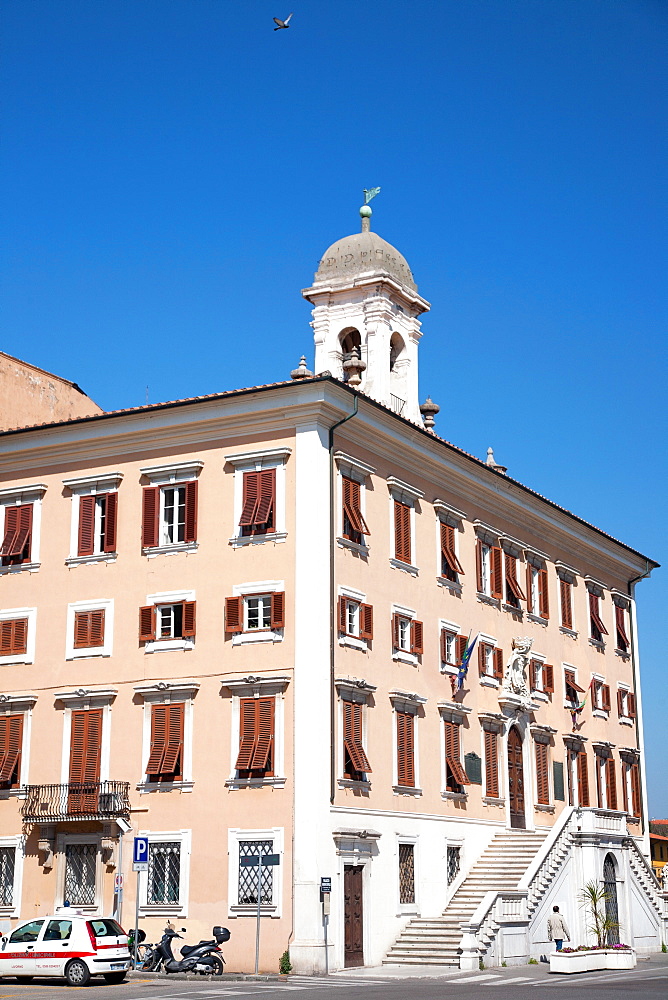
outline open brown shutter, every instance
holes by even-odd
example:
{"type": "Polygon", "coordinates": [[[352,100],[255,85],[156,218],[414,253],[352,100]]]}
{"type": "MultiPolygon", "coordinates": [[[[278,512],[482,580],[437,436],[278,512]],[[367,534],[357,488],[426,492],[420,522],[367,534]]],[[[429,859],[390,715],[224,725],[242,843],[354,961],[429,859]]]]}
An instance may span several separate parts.
{"type": "Polygon", "coordinates": [[[245,472],[243,475],[243,488],[242,511],[239,523],[240,527],[249,527],[255,523],[255,516],[258,504],[260,480],[260,473],[254,472],[245,472]]]}
{"type": "Polygon", "coordinates": [[[554,667],[550,664],[543,664],[543,691],[551,695],[554,691],[554,667]]]}
{"type": "Polygon", "coordinates": [[[176,777],[182,770],[182,758],[184,723],[184,703],[167,705],[167,722],[166,745],[162,768],[164,774],[176,777]]]}
{"type": "Polygon", "coordinates": [[[608,756],[605,766],[606,790],[606,798],[607,808],[611,810],[617,810],[617,796],[615,766],[614,759],[608,756]]]}
{"type": "Polygon", "coordinates": [[[486,647],[484,643],[479,643],[478,648],[478,664],[479,676],[486,676],[486,647]]]}
{"type": "Polygon", "coordinates": [[[182,634],[182,638],[194,638],[196,634],[196,601],[183,601],[182,634]]]}
{"type": "Polygon", "coordinates": [[[505,555],[506,575],[507,586],[515,598],[519,600],[526,600],[525,595],[521,588],[517,578],[517,558],[506,553],[505,555]]]}
{"type": "Polygon", "coordinates": [[[362,603],[360,606],[359,616],[360,614],[360,637],[365,640],[370,641],[373,639],[373,607],[369,604],[362,603]]]}
{"type": "Polygon", "coordinates": [[[19,506],[6,506],[5,513],[4,533],[1,553],[2,557],[8,557],[12,555],[14,551],[14,546],[19,530],[19,506]]]}
{"type": "Polygon", "coordinates": [[[609,712],[611,707],[610,698],[610,686],[604,683],[601,687],[601,702],[603,710],[609,712]]]}
{"type": "Polygon", "coordinates": [[[95,515],[97,496],[85,496],[79,499],[78,551],[78,555],[92,555],[94,551],[94,537],[95,515]]]}
{"type": "Polygon", "coordinates": [[[599,596],[590,592],[589,597],[590,615],[592,623],[601,634],[605,635],[609,634],[600,616],[599,605],[599,596]]]}
{"type": "Polygon", "coordinates": [[[272,530],[274,525],[275,488],[276,480],[276,468],[262,470],[259,474],[259,499],[256,520],[257,525],[266,525],[266,530],[272,530]]]}
{"type": "Polygon", "coordinates": [[[106,495],[105,502],[105,519],[103,545],[103,552],[108,553],[115,552],[117,544],[118,496],[118,492],[111,492],[106,495]]]}
{"type": "Polygon", "coordinates": [[[485,759],[485,766],[486,780],[485,793],[487,797],[498,798],[499,794],[498,771],[498,746],[497,733],[485,730],[484,735],[485,759]]]}
{"type": "Polygon", "coordinates": [[[584,689],[579,686],[576,681],[575,676],[575,672],[570,670],[564,670],[565,682],[566,688],[571,688],[573,692],[580,693],[584,693],[584,689]]]}
{"type": "Polygon", "coordinates": [[[477,537],[476,542],[476,581],[477,591],[481,594],[484,590],[483,568],[482,553],[482,549],[483,543],[481,539],[477,537]]]}
{"type": "Polygon", "coordinates": [[[533,566],[529,563],[526,564],[526,593],[527,613],[535,613],[533,605],[533,566]]]}
{"type": "Polygon", "coordinates": [[[275,701],[273,697],[256,699],[256,730],[257,736],[250,766],[250,770],[262,770],[266,772],[270,767],[270,754],[274,739],[274,707],[275,701]]]}
{"type": "Polygon", "coordinates": [[[573,622],[572,615],[571,590],[571,585],[567,580],[560,579],[561,616],[561,623],[564,628],[572,629],[573,622]]]}
{"type": "Polygon", "coordinates": [[[631,786],[632,796],[632,813],[634,817],[639,817],[641,812],[640,805],[641,798],[640,793],[640,788],[639,767],[637,762],[634,762],[630,767],[631,786]]]}
{"type": "Polygon", "coordinates": [[[535,747],[537,787],[537,802],[540,804],[549,805],[549,800],[548,756],[547,747],[544,743],[536,742],[535,747]]]}
{"type": "Polygon", "coordinates": [[[622,764],[622,773],[621,780],[623,804],[623,808],[624,812],[628,812],[628,779],[630,776],[630,768],[622,764]]]}
{"type": "Polygon", "coordinates": [[[2,545],[1,554],[5,563],[16,561],[20,562],[24,560],[29,561],[32,525],[33,505],[29,503],[5,508],[5,532],[2,545]]]}
{"type": "Polygon", "coordinates": [[[493,663],[494,667],[493,676],[497,679],[502,680],[504,671],[503,658],[503,651],[499,648],[495,648],[493,654],[493,663]]]}
{"type": "Polygon", "coordinates": [[[577,753],[577,763],[578,785],[579,793],[578,797],[580,806],[587,807],[590,805],[589,792],[587,762],[586,750],[582,749],[577,753]]]}
{"type": "Polygon", "coordinates": [[[163,762],[167,746],[168,720],[168,706],[160,705],[153,705],[151,711],[151,739],[149,759],[146,768],[146,775],[157,776],[163,772],[163,762]]]}
{"type": "Polygon", "coordinates": [[[225,631],[227,634],[234,633],[240,633],[243,629],[243,618],[242,597],[229,597],[225,599],[225,631]]]}
{"type": "Polygon", "coordinates": [[[271,629],[281,629],[285,627],[285,592],[275,592],[271,594],[271,629]]]}
{"type": "Polygon", "coordinates": [[[445,721],[445,739],[446,761],[446,771],[449,770],[455,782],[459,785],[466,785],[471,783],[461,764],[460,758],[461,754],[460,745],[460,726],[450,721],[445,721]]]}
{"type": "Polygon", "coordinates": [[[456,665],[461,666],[466,650],[468,642],[467,637],[459,634],[456,638],[456,665]]]}
{"type": "Polygon", "coordinates": [[[440,632],[440,650],[441,662],[446,663],[448,662],[447,639],[449,633],[446,629],[442,628],[440,632]]]}
{"type": "Polygon", "coordinates": [[[396,650],[400,648],[400,616],[395,613],[392,617],[392,641],[393,649],[396,650]]]}
{"type": "Polygon", "coordinates": [[[353,766],[357,772],[371,772],[371,768],[363,747],[362,738],[362,704],[343,701],[344,725],[344,745],[353,766]]]}
{"type": "Polygon", "coordinates": [[[503,599],[503,568],[502,551],[499,546],[492,546],[490,550],[491,554],[491,596],[499,599],[503,599]]]}
{"type": "Polygon", "coordinates": [[[235,766],[237,770],[244,771],[250,769],[257,736],[256,720],[255,699],[240,699],[240,748],[235,766]]]}
{"type": "Polygon", "coordinates": [[[142,501],[142,545],[144,548],[157,546],[159,538],[159,508],[160,504],[159,487],[144,487],[142,501]]]}
{"type": "Polygon", "coordinates": [[[626,632],[625,623],[625,609],[619,606],[615,606],[616,629],[618,634],[618,645],[625,650],[629,647],[630,643],[626,632]]]}
{"type": "Polygon", "coordinates": [[[453,527],[441,521],[440,524],[441,546],[442,554],[451,570],[458,574],[464,575],[464,572],[455,552],[455,536],[453,527]]]}
{"type": "Polygon", "coordinates": [[[19,770],[23,733],[23,714],[17,714],[0,718],[0,784],[11,783],[14,777],[17,784],[20,778],[19,770]]]}
{"type": "Polygon", "coordinates": [[[629,692],[627,696],[627,707],[628,717],[632,719],[636,717],[636,703],[635,694],[629,692]]]}
{"type": "Polygon", "coordinates": [[[414,747],[413,714],[404,712],[396,711],[397,725],[397,759],[398,785],[406,787],[414,787],[415,780],[414,765],[414,747]]]}
{"type": "Polygon", "coordinates": [[[339,632],[346,635],[348,630],[347,627],[348,623],[347,614],[348,599],[343,596],[338,596],[338,612],[339,632]]]}
{"type": "Polygon", "coordinates": [[[548,573],[547,568],[541,568],[538,572],[538,576],[539,616],[545,619],[549,619],[549,606],[548,583],[548,573]]]}
{"type": "Polygon", "coordinates": [[[198,497],[198,480],[193,480],[185,483],[185,509],[184,542],[193,542],[197,540],[197,519],[198,497]]]}
{"type": "Polygon", "coordinates": [[[360,534],[370,534],[369,530],[363,517],[361,509],[361,490],[360,483],[347,477],[343,476],[342,481],[343,507],[345,516],[348,520],[353,530],[360,534]]]}
{"type": "Polygon", "coordinates": [[[410,627],[411,652],[417,655],[423,655],[423,622],[412,619],[410,627]]]}
{"type": "Polygon", "coordinates": [[[144,606],[139,608],[139,641],[150,641],[155,639],[155,606],[144,606]]]}

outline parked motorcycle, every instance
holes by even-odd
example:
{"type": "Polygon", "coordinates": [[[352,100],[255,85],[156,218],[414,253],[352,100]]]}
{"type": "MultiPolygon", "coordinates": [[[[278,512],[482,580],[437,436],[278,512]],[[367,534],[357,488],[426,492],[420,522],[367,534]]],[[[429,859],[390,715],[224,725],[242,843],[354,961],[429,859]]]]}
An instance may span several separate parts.
{"type": "Polygon", "coordinates": [[[181,938],[181,935],[171,928],[166,928],[162,938],[156,949],[162,963],[162,967],[167,973],[186,972],[194,972],[204,975],[222,975],[224,968],[224,959],[219,946],[230,938],[230,932],[227,928],[216,926],[212,929],[214,940],[204,940],[193,946],[184,945],[181,949],[182,960],[178,960],[174,958],[172,950],[172,942],[174,938],[181,938]]]}

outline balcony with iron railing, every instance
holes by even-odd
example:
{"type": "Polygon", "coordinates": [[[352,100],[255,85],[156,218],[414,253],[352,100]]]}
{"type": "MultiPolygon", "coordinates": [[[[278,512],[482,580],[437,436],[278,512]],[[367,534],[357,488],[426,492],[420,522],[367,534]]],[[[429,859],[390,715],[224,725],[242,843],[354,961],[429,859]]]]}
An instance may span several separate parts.
{"type": "Polygon", "coordinates": [[[25,797],[22,808],[22,815],[24,823],[49,823],[67,821],[111,820],[121,817],[128,818],[130,811],[129,788],[131,783],[123,781],[105,781],[94,783],[76,783],[29,785],[25,787],[25,797]]]}

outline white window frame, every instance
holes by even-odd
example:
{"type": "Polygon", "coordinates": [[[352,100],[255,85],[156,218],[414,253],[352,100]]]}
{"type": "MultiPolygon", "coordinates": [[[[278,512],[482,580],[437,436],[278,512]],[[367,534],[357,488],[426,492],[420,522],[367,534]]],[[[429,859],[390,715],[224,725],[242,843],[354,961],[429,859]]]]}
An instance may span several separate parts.
{"type": "Polygon", "coordinates": [[[478,646],[485,646],[489,652],[485,659],[485,674],[479,676],[479,683],[483,686],[499,689],[501,682],[498,678],[494,677],[494,651],[497,647],[497,642],[496,638],[484,633],[479,633],[478,640],[478,646]]]}
{"type": "Polygon", "coordinates": [[[419,568],[417,562],[416,535],[416,503],[424,498],[424,492],[392,476],[388,476],[387,481],[389,493],[389,550],[391,554],[389,561],[391,566],[415,576],[419,575],[419,568]],[[397,500],[410,508],[411,563],[405,563],[395,557],[395,519],[394,504],[397,500]]]}
{"type": "MultiPolygon", "coordinates": [[[[568,670],[574,674],[576,683],[580,684],[578,676],[578,669],[575,665],[563,661],[561,665],[561,679],[563,687],[563,707],[571,710],[571,704],[567,697],[566,690],[565,672],[568,670]]],[[[582,692],[583,696],[587,692],[582,692]]]]}
{"type": "Polygon", "coordinates": [[[549,703],[549,695],[545,692],[544,687],[545,680],[544,675],[544,667],[547,661],[547,656],[532,650],[529,656],[529,660],[535,660],[539,666],[539,671],[538,682],[540,686],[531,691],[530,678],[528,678],[530,690],[531,698],[545,703],[549,703]]]}
{"type": "Polygon", "coordinates": [[[461,564],[460,534],[463,533],[464,527],[463,523],[466,518],[466,514],[438,498],[433,501],[433,506],[436,516],[436,549],[437,583],[457,593],[461,593],[462,583],[459,573],[457,573],[457,580],[453,581],[442,575],[441,522],[454,528],[455,548],[455,553],[461,564]]]}
{"type": "Polygon", "coordinates": [[[559,560],[555,560],[555,566],[559,581],[563,580],[570,585],[571,605],[571,613],[572,627],[567,627],[562,624],[563,616],[562,612],[561,587],[559,583],[557,597],[558,601],[559,629],[562,633],[568,635],[574,639],[578,638],[579,632],[577,628],[577,611],[575,597],[575,589],[577,586],[578,571],[559,560]]]}
{"type": "Polygon", "coordinates": [[[111,656],[113,652],[114,606],[114,598],[102,598],[101,599],[75,602],[68,604],[67,608],[65,660],[82,658],[105,657],[111,656]],[[104,640],[102,645],[96,647],[74,648],[75,637],[74,632],[75,616],[76,612],[84,612],[103,609],[105,613],[104,626],[104,640]]]}
{"type": "Polygon", "coordinates": [[[285,582],[281,580],[270,580],[266,581],[255,581],[234,585],[232,589],[232,596],[242,597],[242,626],[244,631],[232,634],[232,646],[266,642],[282,642],[284,638],[284,628],[246,631],[247,613],[246,599],[250,597],[269,595],[276,592],[285,592],[285,582]]]}
{"type": "MultiPolygon", "coordinates": [[[[480,750],[482,781],[481,789],[485,789],[482,793],[483,802],[487,804],[500,805],[505,803],[503,755],[503,721],[479,714],[480,726],[480,750]],[[487,786],[485,735],[486,730],[496,735],[498,792],[498,796],[490,796],[487,786]]],[[[442,752],[445,754],[445,745],[442,752]]]]}
{"type": "Polygon", "coordinates": [[[287,539],[286,514],[286,463],[293,450],[290,447],[278,447],[227,455],[223,458],[225,463],[234,467],[233,495],[233,508],[234,518],[233,533],[229,540],[230,545],[234,548],[247,545],[260,544],[268,541],[283,542],[287,539]],[[243,508],[243,473],[252,471],[259,472],[273,468],[276,470],[275,494],[275,531],[264,534],[243,535],[238,527],[243,508]]]}
{"type": "MultiPolygon", "coordinates": [[[[337,596],[357,605],[356,617],[357,621],[357,635],[338,633],[338,642],[340,646],[346,646],[367,652],[369,644],[368,640],[361,638],[359,634],[360,628],[360,604],[366,603],[366,594],[353,588],[343,586],[339,586],[337,596]]],[[[348,616],[348,609],[346,613],[348,616]]]]}
{"type": "Polygon", "coordinates": [[[273,867],[272,904],[260,904],[260,915],[276,918],[282,917],[284,866],[284,827],[276,827],[265,829],[228,828],[228,887],[228,917],[257,917],[257,904],[238,904],[240,843],[246,841],[273,840],[272,852],[281,856],[281,863],[273,867]]]}
{"type": "MultiPolygon", "coordinates": [[[[144,654],[150,653],[179,650],[190,651],[195,647],[195,638],[189,638],[159,639],[145,641],[144,646],[144,654]]],[[[160,606],[180,603],[186,601],[196,601],[196,593],[193,589],[180,591],[164,592],[147,595],[146,606],[160,606]]]]}
{"type": "Polygon", "coordinates": [[[420,784],[419,753],[419,715],[420,707],[427,703],[427,698],[414,694],[398,690],[391,690],[389,694],[392,706],[392,749],[393,759],[392,782],[394,795],[406,795],[419,796],[423,794],[420,784]],[[415,779],[415,785],[411,787],[398,784],[397,712],[412,714],[414,718],[413,729],[413,767],[415,779]]]}
{"type": "Polygon", "coordinates": [[[19,917],[21,912],[23,873],[25,853],[26,836],[22,834],[11,836],[0,836],[0,848],[13,848],[15,853],[14,862],[14,879],[12,889],[12,905],[0,905],[0,918],[19,917]]]}
{"type": "MultiPolygon", "coordinates": [[[[139,470],[140,474],[149,481],[146,485],[159,488],[160,492],[159,499],[159,535],[163,534],[163,511],[164,501],[163,492],[164,488],[184,486],[188,481],[197,481],[204,464],[202,460],[194,460],[185,462],[159,466],[144,467],[139,470]]],[[[182,542],[160,543],[155,546],[142,546],[142,553],[150,558],[163,554],[169,554],[177,552],[196,552],[199,546],[199,541],[182,542]]]]}
{"type": "MultiPolygon", "coordinates": [[[[460,727],[460,764],[465,772],[462,734],[464,721],[471,712],[471,708],[458,703],[444,701],[438,703],[439,717],[440,776],[441,784],[441,799],[446,800],[466,801],[468,797],[467,786],[462,786],[464,790],[460,792],[450,791],[447,787],[447,777],[445,731],[445,722],[451,722],[460,727]]],[[[480,766],[484,768],[484,743],[480,766]]],[[[499,763],[499,773],[502,767],[499,763]]]]}
{"type": "Polygon", "coordinates": [[[58,833],[56,839],[56,862],[57,866],[56,889],[56,899],[54,903],[54,907],[61,905],[59,901],[64,901],[64,896],[66,869],[66,846],[71,845],[96,844],[95,878],[95,900],[93,904],[73,906],[74,911],[89,917],[100,916],[104,913],[103,891],[104,887],[104,868],[101,851],[102,835],[99,831],[92,831],[88,834],[71,833],[65,830],[58,833]]]}
{"type": "Polygon", "coordinates": [[[525,585],[523,580],[525,563],[523,557],[525,544],[506,535],[501,535],[499,541],[502,551],[502,571],[503,575],[502,586],[502,596],[501,603],[504,609],[515,615],[523,615],[526,611],[526,598],[523,603],[520,598],[517,605],[512,604],[508,599],[507,574],[507,559],[514,559],[515,563],[517,582],[521,590],[525,591],[525,585]]]}
{"type": "Polygon", "coordinates": [[[234,676],[222,678],[221,682],[223,689],[229,691],[231,695],[230,755],[228,778],[224,784],[229,788],[244,788],[250,786],[263,786],[284,787],[286,782],[285,761],[285,710],[286,690],[291,678],[284,675],[266,675],[242,677],[234,676]],[[274,721],[273,776],[254,778],[241,778],[237,776],[236,762],[239,754],[241,723],[241,699],[274,697],[274,721]]]}
{"type": "Polygon", "coordinates": [[[590,682],[595,682],[593,686],[591,699],[592,711],[593,716],[604,719],[608,719],[609,715],[608,711],[603,709],[602,704],[602,687],[605,683],[605,677],[601,674],[596,672],[592,672],[590,682]]]}
{"type": "Polygon", "coordinates": [[[3,566],[0,559],[0,574],[23,572],[34,572],[40,569],[40,555],[42,508],[43,497],[48,487],[44,484],[32,484],[30,485],[5,488],[0,490],[0,540],[4,538],[5,530],[5,513],[7,508],[32,503],[33,507],[31,537],[30,561],[22,564],[3,566]]]}
{"type": "Polygon", "coordinates": [[[342,547],[351,549],[367,556],[369,552],[368,536],[362,534],[362,542],[358,543],[343,537],[343,490],[342,481],[344,476],[357,482],[360,486],[360,509],[366,523],[367,495],[367,482],[376,471],[373,467],[341,451],[336,451],[334,456],[338,469],[336,484],[337,522],[336,528],[337,536],[337,544],[342,547]]]}
{"type": "Polygon", "coordinates": [[[617,689],[621,691],[623,695],[623,704],[624,714],[619,716],[618,720],[620,724],[633,727],[635,721],[628,715],[628,697],[632,692],[629,684],[622,682],[617,682],[617,689]]]}
{"type": "Polygon", "coordinates": [[[87,496],[95,496],[112,492],[118,493],[124,474],[120,472],[115,472],[63,480],[63,486],[69,489],[72,495],[70,534],[70,553],[64,563],[69,566],[74,566],[82,564],[104,562],[114,562],[117,558],[117,552],[95,552],[90,555],[78,555],[80,507],[81,498],[87,496]]]}
{"type": "Polygon", "coordinates": [[[193,753],[194,699],[200,686],[198,682],[187,680],[170,680],[148,685],[138,685],[134,687],[134,692],[143,699],[142,742],[141,770],[142,778],[136,787],[141,793],[162,792],[171,788],[177,788],[187,792],[191,791],[194,785],[192,766],[193,753]],[[152,706],[175,704],[184,704],[184,722],[182,780],[170,782],[151,782],[146,772],[151,746],[152,706]]]}
{"type": "MultiPolygon", "coordinates": [[[[410,623],[417,618],[417,612],[413,610],[397,604],[392,604],[390,624],[392,626],[395,614],[408,621],[408,646],[410,647],[410,623]]],[[[418,655],[407,649],[400,648],[396,649],[393,648],[391,659],[408,663],[413,665],[417,665],[419,661],[418,655]]]]}
{"type": "MultiPolygon", "coordinates": [[[[533,744],[532,761],[532,773],[534,793],[534,809],[538,812],[546,812],[553,813],[555,809],[554,786],[553,748],[551,742],[551,736],[557,731],[550,727],[540,727],[534,724],[530,729],[533,744]],[[547,747],[548,803],[541,803],[537,802],[538,792],[538,782],[537,763],[535,747],[539,742],[547,747]]],[[[568,797],[567,774],[563,777],[566,783],[564,790],[565,797],[568,797]]]]}
{"type": "MultiPolygon", "coordinates": [[[[103,708],[100,768],[100,782],[108,781],[110,773],[110,756],[112,709],[111,705],[118,692],[114,689],[79,689],[71,692],[57,692],[54,696],[55,700],[64,704],[61,773],[61,784],[69,784],[69,776],[72,715],[73,711],[103,708]]],[[[82,842],[90,842],[92,835],[87,841],[85,837],[82,842]]]]}
{"type": "Polygon", "coordinates": [[[419,915],[421,911],[420,907],[419,890],[420,882],[419,875],[418,854],[419,836],[413,835],[396,834],[396,916],[419,915]],[[402,903],[400,897],[400,870],[399,857],[400,845],[408,845],[413,847],[414,903],[402,903]]]}
{"type": "Polygon", "coordinates": [[[19,787],[15,789],[9,789],[5,791],[4,795],[15,796],[23,795],[23,787],[29,783],[29,775],[32,721],[33,709],[37,698],[34,694],[0,694],[0,717],[19,714],[23,715],[23,723],[20,772],[19,777],[19,787]]]}
{"type": "Polygon", "coordinates": [[[454,664],[442,660],[441,655],[441,634],[443,630],[454,635],[455,653],[455,661],[456,659],[456,644],[457,636],[461,634],[459,626],[454,623],[444,619],[439,619],[439,625],[438,646],[439,650],[440,670],[442,674],[457,675],[459,668],[454,664]]]}
{"type": "MultiPolygon", "coordinates": [[[[598,614],[604,625],[602,603],[605,599],[605,589],[602,583],[589,575],[585,575],[585,588],[587,603],[586,611],[588,628],[587,626],[588,643],[596,648],[604,650],[610,638],[610,632],[607,636],[604,632],[599,640],[593,634],[593,625],[589,603],[589,596],[593,595],[598,598],[598,614]]],[[[616,635],[612,637],[616,640],[616,635]]]]}
{"type": "Polygon", "coordinates": [[[37,608],[5,608],[0,611],[0,622],[9,620],[26,618],[28,622],[27,630],[26,653],[0,656],[0,665],[21,664],[34,664],[35,656],[36,634],[37,608]]]}
{"type": "Polygon", "coordinates": [[[376,690],[376,686],[370,684],[363,680],[344,678],[337,678],[335,682],[338,696],[337,715],[337,730],[341,736],[337,743],[337,770],[339,787],[347,787],[367,789],[371,788],[370,772],[365,772],[366,778],[362,781],[344,778],[343,702],[348,701],[362,705],[362,744],[366,753],[368,746],[368,724],[369,696],[376,690]]]}
{"type": "Polygon", "coordinates": [[[159,903],[151,904],[147,903],[148,883],[148,871],[139,872],[139,914],[145,916],[178,916],[185,919],[188,915],[191,844],[192,834],[190,829],[155,832],[147,830],[140,831],[139,836],[147,837],[150,844],[176,842],[180,842],[179,900],[178,904],[159,903]]]}

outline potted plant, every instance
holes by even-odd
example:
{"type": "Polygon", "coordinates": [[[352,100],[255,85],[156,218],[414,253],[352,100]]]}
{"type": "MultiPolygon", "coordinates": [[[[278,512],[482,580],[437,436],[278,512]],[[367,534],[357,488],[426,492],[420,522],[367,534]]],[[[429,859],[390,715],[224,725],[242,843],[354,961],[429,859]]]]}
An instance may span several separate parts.
{"type": "Polygon", "coordinates": [[[588,911],[589,922],[587,929],[596,939],[596,944],[592,946],[583,945],[576,948],[568,948],[553,952],[550,956],[550,972],[565,973],[573,973],[606,969],[629,969],[634,967],[636,963],[635,951],[630,946],[612,942],[612,938],[619,927],[619,923],[607,915],[605,905],[610,896],[597,881],[589,881],[580,892],[580,906],[588,911]]]}

